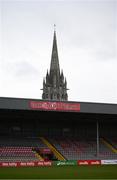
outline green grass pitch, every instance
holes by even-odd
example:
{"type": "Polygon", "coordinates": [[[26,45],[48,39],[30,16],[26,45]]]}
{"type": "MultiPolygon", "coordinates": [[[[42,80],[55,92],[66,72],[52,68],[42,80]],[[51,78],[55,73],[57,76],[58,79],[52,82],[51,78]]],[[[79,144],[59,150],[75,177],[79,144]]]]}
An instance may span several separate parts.
{"type": "Polygon", "coordinates": [[[0,168],[0,179],[117,179],[117,165],[104,165],[102,166],[62,166],[56,167],[58,166],[48,167],[24,167],[16,168],[12,167],[4,168],[0,168]]]}

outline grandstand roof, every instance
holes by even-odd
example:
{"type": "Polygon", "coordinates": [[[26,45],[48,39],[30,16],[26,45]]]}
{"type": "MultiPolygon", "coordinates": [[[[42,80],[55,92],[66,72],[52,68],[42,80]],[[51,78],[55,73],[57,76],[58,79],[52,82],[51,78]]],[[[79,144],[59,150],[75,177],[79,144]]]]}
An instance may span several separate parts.
{"type": "Polygon", "coordinates": [[[117,115],[117,104],[96,103],[86,102],[81,102],[65,101],[59,102],[61,101],[45,101],[38,99],[32,99],[14,98],[4,97],[0,97],[0,110],[6,109],[7,110],[24,110],[41,111],[57,111],[81,113],[106,114],[110,114],[117,115]]]}

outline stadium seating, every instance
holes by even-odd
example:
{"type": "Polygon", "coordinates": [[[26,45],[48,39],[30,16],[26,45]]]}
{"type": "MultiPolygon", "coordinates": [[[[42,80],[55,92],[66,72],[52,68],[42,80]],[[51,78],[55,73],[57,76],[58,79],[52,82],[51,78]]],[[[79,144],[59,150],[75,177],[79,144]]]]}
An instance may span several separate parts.
{"type": "Polygon", "coordinates": [[[96,149],[97,144],[96,143],[96,139],[91,140],[89,139],[83,140],[85,139],[71,138],[67,138],[63,137],[61,138],[55,137],[57,138],[49,138],[49,140],[63,156],[67,158],[66,159],[70,160],[77,159],[77,160],[80,159],[113,159],[117,158],[117,154],[115,153],[104,144],[103,143],[100,139],[99,147],[100,149],[98,157],[97,158],[96,149]]]}
{"type": "Polygon", "coordinates": [[[43,148],[47,147],[46,145],[42,143],[42,141],[38,138],[0,138],[0,162],[16,162],[16,161],[20,162],[37,161],[39,160],[37,156],[36,157],[36,153],[37,152],[33,151],[33,148],[37,147],[39,148],[43,148]]]}
{"type": "Polygon", "coordinates": [[[34,152],[33,152],[31,147],[2,147],[4,148],[0,148],[0,161],[5,161],[3,162],[10,161],[20,161],[18,162],[23,161],[34,161],[38,160],[37,157],[36,157],[34,152]]]}
{"type": "MultiPolygon", "coordinates": [[[[69,137],[60,136],[62,137],[57,136],[55,137],[51,136],[53,137],[46,137],[51,144],[68,160],[78,160],[83,159],[81,160],[92,159],[117,159],[117,153],[114,153],[100,138],[99,145],[99,153],[97,157],[96,149],[97,145],[96,143],[96,139],[87,138],[69,137]]],[[[23,162],[36,161],[40,160],[36,153],[35,148],[48,148],[46,144],[44,144],[40,138],[31,137],[25,138],[26,137],[18,138],[12,138],[14,137],[5,138],[1,137],[0,140],[0,162],[17,162],[15,161],[23,162]]],[[[117,147],[117,142],[114,138],[112,141],[111,137],[108,141],[109,142],[116,147],[117,147]]]]}
{"type": "Polygon", "coordinates": [[[19,137],[13,138],[15,137],[7,137],[5,138],[1,137],[0,140],[0,147],[4,146],[15,147],[15,146],[18,147],[16,146],[23,147],[40,147],[45,148],[48,147],[44,144],[43,143],[39,138],[27,137],[17,138],[19,137]]]}

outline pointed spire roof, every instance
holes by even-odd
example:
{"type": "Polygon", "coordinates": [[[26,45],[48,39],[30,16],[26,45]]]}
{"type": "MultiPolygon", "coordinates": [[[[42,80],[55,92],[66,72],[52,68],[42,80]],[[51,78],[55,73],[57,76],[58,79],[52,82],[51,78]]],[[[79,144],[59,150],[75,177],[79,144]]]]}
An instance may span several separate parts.
{"type": "MultiPolygon", "coordinates": [[[[54,71],[55,72],[59,72],[60,73],[59,61],[58,54],[57,43],[56,32],[54,28],[54,31],[53,43],[52,52],[51,58],[50,71],[50,75],[52,71],[53,72],[54,71]]],[[[55,29],[55,24],[54,27],[55,29]]]]}
{"type": "Polygon", "coordinates": [[[56,27],[54,24],[54,31],[53,42],[52,53],[51,58],[50,69],[49,73],[48,70],[45,78],[43,82],[43,87],[42,91],[43,89],[42,99],[51,100],[57,100],[61,101],[66,100],[66,101],[68,100],[67,89],[68,91],[67,87],[67,83],[66,78],[65,80],[63,73],[63,69],[60,74],[60,71],[59,60],[57,47],[57,43],[56,32],[55,27],[56,27]]]}

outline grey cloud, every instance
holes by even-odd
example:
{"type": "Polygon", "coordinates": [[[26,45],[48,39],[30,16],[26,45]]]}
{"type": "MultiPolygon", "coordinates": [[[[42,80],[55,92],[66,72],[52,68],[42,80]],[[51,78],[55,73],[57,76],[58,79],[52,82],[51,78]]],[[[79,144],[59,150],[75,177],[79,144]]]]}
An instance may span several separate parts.
{"type": "Polygon", "coordinates": [[[6,64],[3,65],[3,69],[4,73],[5,73],[9,72],[9,76],[12,76],[16,78],[26,78],[30,79],[30,77],[37,77],[38,74],[39,76],[39,70],[35,68],[32,64],[26,61],[22,61],[18,62],[8,62],[6,66],[6,64]]]}

